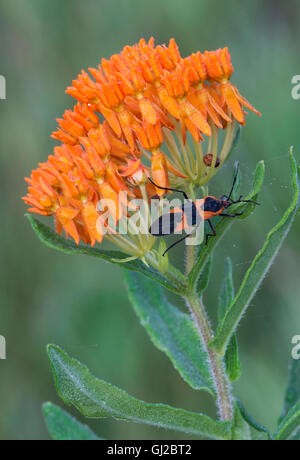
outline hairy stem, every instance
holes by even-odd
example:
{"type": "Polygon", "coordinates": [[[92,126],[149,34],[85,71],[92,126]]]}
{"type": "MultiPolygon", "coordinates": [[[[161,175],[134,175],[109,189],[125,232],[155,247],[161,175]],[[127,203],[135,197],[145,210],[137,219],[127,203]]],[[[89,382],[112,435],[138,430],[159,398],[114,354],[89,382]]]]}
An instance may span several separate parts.
{"type": "Polygon", "coordinates": [[[195,245],[188,245],[186,251],[186,259],[185,263],[186,275],[187,277],[194,265],[195,256],[196,254],[196,250],[197,246],[195,245]]]}
{"type": "Polygon", "coordinates": [[[219,355],[208,347],[208,343],[212,340],[214,336],[203,304],[196,294],[188,294],[185,298],[188,307],[191,313],[193,319],[196,324],[201,340],[208,355],[210,368],[214,383],[215,389],[217,396],[217,403],[219,412],[220,420],[225,421],[232,420],[233,414],[232,400],[230,386],[225,371],[223,360],[219,355]]]}
{"type": "MultiPolygon", "coordinates": [[[[211,372],[217,397],[217,403],[219,412],[220,420],[224,421],[228,420],[232,420],[233,412],[231,392],[230,385],[227,378],[224,365],[223,360],[218,354],[209,348],[208,343],[214,338],[214,334],[210,325],[205,308],[202,301],[195,292],[194,290],[190,290],[184,297],[192,317],[197,327],[201,341],[207,353],[211,372]]],[[[196,258],[196,246],[187,246],[186,255],[186,274],[188,275],[194,266],[196,258]]]]}

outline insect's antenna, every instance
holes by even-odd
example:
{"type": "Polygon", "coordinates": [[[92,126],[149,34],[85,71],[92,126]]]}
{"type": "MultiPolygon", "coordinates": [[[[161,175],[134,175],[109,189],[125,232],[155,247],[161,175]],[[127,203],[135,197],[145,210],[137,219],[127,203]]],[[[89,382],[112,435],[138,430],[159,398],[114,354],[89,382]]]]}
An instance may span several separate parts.
{"type": "Polygon", "coordinates": [[[151,178],[148,178],[149,181],[156,187],[163,190],[169,191],[178,192],[183,194],[186,200],[188,200],[189,199],[185,191],[177,189],[163,187],[158,185],[155,183],[154,182],[151,178]]]}
{"type": "Polygon", "coordinates": [[[251,203],[256,205],[260,205],[261,204],[253,200],[242,200],[240,197],[240,199],[236,201],[232,201],[229,206],[240,203],[251,203]]]}
{"type": "Polygon", "coordinates": [[[240,167],[239,163],[237,163],[237,167],[235,176],[233,182],[230,192],[228,196],[228,202],[231,198],[231,196],[232,194],[236,183],[239,170],[239,165],[240,167]]]}
{"type": "Polygon", "coordinates": [[[235,202],[233,202],[233,204],[238,203],[251,203],[256,205],[260,205],[261,204],[253,200],[239,200],[235,202]]]}

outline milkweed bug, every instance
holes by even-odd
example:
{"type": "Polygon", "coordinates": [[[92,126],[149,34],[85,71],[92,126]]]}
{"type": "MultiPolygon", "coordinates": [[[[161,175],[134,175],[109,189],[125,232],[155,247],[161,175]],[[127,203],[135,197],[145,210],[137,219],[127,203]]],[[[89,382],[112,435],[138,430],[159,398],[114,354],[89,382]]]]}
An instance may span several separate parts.
{"type": "Polygon", "coordinates": [[[204,198],[193,201],[189,199],[185,191],[176,189],[162,187],[157,185],[149,177],[149,181],[156,187],[163,190],[177,192],[181,193],[186,201],[180,206],[173,209],[168,213],[164,214],[152,223],[149,231],[153,236],[160,237],[169,235],[177,232],[186,230],[191,227],[195,227],[192,232],[187,234],[169,246],[163,254],[163,256],[172,248],[190,236],[196,231],[202,221],[207,221],[210,227],[212,233],[206,234],[206,238],[205,245],[210,237],[216,236],[216,231],[210,219],[217,215],[232,218],[242,215],[244,213],[229,214],[224,211],[234,204],[241,203],[252,203],[256,205],[260,204],[252,200],[243,200],[241,195],[235,202],[231,197],[236,183],[239,168],[238,164],[237,169],[229,195],[224,195],[219,199],[213,196],[205,196],[204,198]]]}

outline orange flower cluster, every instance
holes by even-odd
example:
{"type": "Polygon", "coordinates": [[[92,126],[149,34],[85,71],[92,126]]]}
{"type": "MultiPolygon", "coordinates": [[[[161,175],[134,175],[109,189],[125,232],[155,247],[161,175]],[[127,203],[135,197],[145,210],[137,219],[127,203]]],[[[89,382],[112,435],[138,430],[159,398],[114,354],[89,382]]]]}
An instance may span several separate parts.
{"type": "Polygon", "coordinates": [[[154,187],[147,179],[151,175],[155,183],[168,188],[170,177],[186,178],[173,161],[162,152],[161,147],[164,141],[163,129],[173,131],[178,124],[181,128],[183,145],[188,130],[196,143],[204,140],[204,136],[211,136],[212,126],[225,129],[234,120],[245,125],[245,108],[259,114],[230,81],[233,69],[227,48],[202,53],[198,52],[182,59],[175,41],[171,39],[168,46],[156,46],[152,37],[148,43],[143,39],[135,46],[126,46],[120,54],[112,56],[109,60],[103,59],[97,68],[89,68],[90,75],[83,70],[66,91],[78,101],[72,110],[67,110],[58,122],[60,128],[51,135],[61,143],[48,158],[26,180],[29,184],[27,196],[22,199],[30,206],[29,211],[47,216],[54,215],[58,234],[63,230],[79,244],[80,240],[92,245],[103,240],[103,234],[99,221],[100,211],[96,209],[100,198],[112,200],[115,205],[110,211],[116,223],[123,213],[119,203],[119,193],[123,191],[133,198],[142,197],[140,186],[145,186],[148,198],[155,194],[162,195],[163,191],[154,187]],[[143,158],[151,161],[147,167],[142,162],[143,158]]]}

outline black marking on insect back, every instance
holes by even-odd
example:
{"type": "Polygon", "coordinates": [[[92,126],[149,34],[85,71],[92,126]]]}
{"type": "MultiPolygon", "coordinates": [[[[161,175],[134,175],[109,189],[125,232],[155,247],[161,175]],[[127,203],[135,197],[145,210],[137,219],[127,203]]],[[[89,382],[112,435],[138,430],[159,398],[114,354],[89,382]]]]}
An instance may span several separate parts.
{"type": "Polygon", "coordinates": [[[215,213],[221,210],[220,209],[224,208],[224,203],[220,200],[216,199],[212,197],[207,197],[205,198],[204,207],[204,211],[208,211],[214,213],[215,213]]]}
{"type": "Polygon", "coordinates": [[[194,202],[190,201],[187,201],[182,205],[182,209],[185,216],[186,222],[189,227],[194,225],[199,224],[199,217],[196,206],[195,206],[194,202]]]}
{"type": "Polygon", "coordinates": [[[154,236],[158,236],[156,237],[163,236],[173,234],[176,228],[182,221],[183,213],[173,212],[174,213],[171,212],[164,214],[158,218],[158,219],[153,222],[149,230],[149,232],[154,236]]]}

